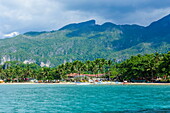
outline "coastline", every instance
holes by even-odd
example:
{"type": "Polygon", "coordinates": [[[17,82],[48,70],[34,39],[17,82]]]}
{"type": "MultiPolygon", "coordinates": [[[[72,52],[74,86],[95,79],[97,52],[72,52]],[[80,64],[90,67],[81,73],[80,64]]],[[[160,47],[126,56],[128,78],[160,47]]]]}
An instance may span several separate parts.
{"type": "MultiPolygon", "coordinates": [[[[60,85],[76,85],[80,83],[69,82],[65,82],[61,83],[63,82],[59,83],[33,83],[27,82],[23,82],[21,83],[0,83],[0,85],[30,85],[28,84],[32,85],[33,84],[34,85],[35,84],[39,85],[44,84],[42,85],[46,84],[49,85],[47,84],[60,85]]],[[[115,83],[105,84],[101,84],[87,83],[89,85],[170,85],[170,83],[121,83],[117,84],[115,83]]]]}
{"type": "Polygon", "coordinates": [[[124,85],[170,85],[170,83],[124,83],[124,85]]]}
{"type": "Polygon", "coordinates": [[[53,84],[60,85],[61,84],[65,85],[69,84],[67,85],[72,85],[76,83],[34,83],[26,82],[22,82],[20,83],[0,83],[0,85],[22,85],[27,84],[25,85],[29,84],[27,85],[32,84],[53,84]]]}

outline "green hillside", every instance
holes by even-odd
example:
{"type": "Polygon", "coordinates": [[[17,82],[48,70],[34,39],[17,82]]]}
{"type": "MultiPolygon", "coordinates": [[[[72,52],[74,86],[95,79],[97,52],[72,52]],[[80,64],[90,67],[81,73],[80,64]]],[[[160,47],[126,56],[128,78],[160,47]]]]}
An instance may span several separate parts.
{"type": "Polygon", "coordinates": [[[45,63],[53,67],[64,62],[71,62],[75,60],[79,60],[84,61],[89,60],[93,60],[97,58],[114,59],[120,61],[128,58],[132,55],[151,53],[157,52],[162,53],[170,51],[170,15],[169,15],[157,21],[146,27],[135,25],[118,25],[108,22],[101,25],[95,24],[95,20],[91,20],[86,22],[76,24],[72,24],[65,26],[59,30],[47,32],[46,31],[40,32],[28,32],[22,35],[17,36],[12,38],[4,39],[0,39],[0,53],[1,63],[8,61],[23,61],[27,60],[30,62],[36,62],[37,64],[41,64],[45,63]]]}

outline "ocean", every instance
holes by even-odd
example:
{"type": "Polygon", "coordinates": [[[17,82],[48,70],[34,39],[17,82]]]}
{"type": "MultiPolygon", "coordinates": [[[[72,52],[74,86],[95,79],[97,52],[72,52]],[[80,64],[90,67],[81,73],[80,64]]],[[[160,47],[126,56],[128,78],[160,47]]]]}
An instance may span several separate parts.
{"type": "Polygon", "coordinates": [[[170,85],[67,85],[45,84],[24,84],[22,85],[0,85],[0,112],[11,113],[37,113],[41,112],[48,113],[170,113],[170,85]]]}

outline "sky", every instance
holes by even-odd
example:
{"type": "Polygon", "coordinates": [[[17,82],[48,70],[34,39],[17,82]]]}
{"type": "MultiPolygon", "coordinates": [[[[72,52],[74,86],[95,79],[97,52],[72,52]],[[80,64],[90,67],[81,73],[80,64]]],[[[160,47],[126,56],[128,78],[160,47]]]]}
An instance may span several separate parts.
{"type": "Polygon", "coordinates": [[[56,30],[68,24],[72,23],[76,23],[86,21],[92,19],[96,20],[97,24],[101,24],[105,22],[111,22],[117,24],[136,24],[140,25],[147,26],[152,22],[157,20],[169,14],[170,14],[170,0],[0,0],[0,38],[6,38],[10,37],[30,31],[45,31],[56,30]]]}

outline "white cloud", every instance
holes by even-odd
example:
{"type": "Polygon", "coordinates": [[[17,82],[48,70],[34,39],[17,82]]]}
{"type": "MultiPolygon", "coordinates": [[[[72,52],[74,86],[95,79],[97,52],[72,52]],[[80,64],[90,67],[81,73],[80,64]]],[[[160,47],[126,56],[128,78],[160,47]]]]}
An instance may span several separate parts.
{"type": "Polygon", "coordinates": [[[155,0],[102,0],[9,0],[11,1],[5,0],[0,0],[0,12],[1,10],[0,19],[0,37],[11,32],[15,32],[16,31],[22,33],[30,31],[35,31],[54,30],[58,29],[63,26],[70,23],[77,22],[85,21],[91,19],[95,19],[98,23],[102,23],[108,21],[118,24],[131,23],[129,24],[135,23],[143,25],[147,25],[151,22],[164,16],[170,13],[170,7],[168,4],[170,1],[168,0],[163,0],[165,1],[159,0],[155,1],[155,0]]]}
{"type": "MultiPolygon", "coordinates": [[[[84,16],[84,14],[79,11],[75,11],[69,10],[64,9],[62,4],[58,2],[51,0],[14,0],[10,1],[2,0],[0,2],[0,8],[1,12],[0,19],[0,31],[4,34],[8,34],[6,33],[17,31],[23,33],[29,31],[36,31],[51,30],[58,29],[63,26],[70,23],[71,22],[78,22],[87,20],[91,18],[92,17],[84,16]]],[[[2,33],[0,36],[1,37],[2,37],[2,33]]]]}
{"type": "Polygon", "coordinates": [[[8,38],[13,37],[19,35],[19,32],[11,32],[13,33],[5,34],[4,34],[2,38],[8,38]]]}

